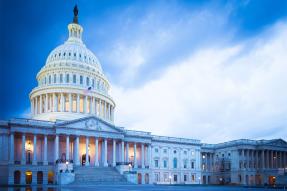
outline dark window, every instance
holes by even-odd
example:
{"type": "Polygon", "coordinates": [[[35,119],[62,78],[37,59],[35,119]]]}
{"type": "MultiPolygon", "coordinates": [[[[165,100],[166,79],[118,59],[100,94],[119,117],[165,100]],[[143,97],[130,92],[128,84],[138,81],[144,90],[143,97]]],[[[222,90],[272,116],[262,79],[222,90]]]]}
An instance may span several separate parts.
{"type": "Polygon", "coordinates": [[[80,84],[83,84],[83,76],[80,76],[80,84]]]}
{"type": "Polygon", "coordinates": [[[74,73],[73,78],[73,83],[76,83],[76,75],[74,73]]]}

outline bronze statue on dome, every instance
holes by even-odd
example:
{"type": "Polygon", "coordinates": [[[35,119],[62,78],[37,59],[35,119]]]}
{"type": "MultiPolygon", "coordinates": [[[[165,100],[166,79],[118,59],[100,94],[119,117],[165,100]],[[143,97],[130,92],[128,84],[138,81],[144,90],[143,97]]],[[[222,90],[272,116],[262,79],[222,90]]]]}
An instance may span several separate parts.
{"type": "Polygon", "coordinates": [[[78,24],[78,9],[77,5],[75,5],[73,11],[74,15],[73,22],[74,23],[78,24]]]}

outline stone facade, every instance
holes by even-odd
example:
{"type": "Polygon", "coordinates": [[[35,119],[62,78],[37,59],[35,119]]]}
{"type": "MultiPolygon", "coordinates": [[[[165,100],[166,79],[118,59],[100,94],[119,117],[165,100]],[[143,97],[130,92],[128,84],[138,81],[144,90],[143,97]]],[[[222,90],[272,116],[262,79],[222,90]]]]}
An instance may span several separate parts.
{"type": "MultiPolygon", "coordinates": [[[[287,165],[287,143],[282,139],[257,141],[249,140],[240,140],[214,145],[202,143],[198,140],[159,136],[153,135],[149,132],[127,130],[114,124],[114,115],[115,103],[109,93],[110,86],[96,57],[85,45],[82,40],[83,28],[77,23],[68,24],[69,36],[67,41],[53,50],[48,57],[45,65],[37,75],[38,86],[33,89],[30,94],[31,108],[31,119],[21,119],[17,118],[6,121],[0,121],[0,184],[58,184],[59,180],[66,181],[61,174],[63,170],[59,170],[59,164],[63,169],[67,164],[67,171],[71,173],[68,182],[72,181],[74,176],[73,169],[77,169],[81,172],[85,173],[100,169],[108,174],[108,169],[117,169],[122,174],[126,173],[126,177],[132,177],[132,182],[143,184],[233,184],[251,185],[278,182],[284,175],[287,165]],[[81,169],[82,165],[86,169],[81,169]]],[[[122,180],[119,175],[117,180],[122,180]]]]}

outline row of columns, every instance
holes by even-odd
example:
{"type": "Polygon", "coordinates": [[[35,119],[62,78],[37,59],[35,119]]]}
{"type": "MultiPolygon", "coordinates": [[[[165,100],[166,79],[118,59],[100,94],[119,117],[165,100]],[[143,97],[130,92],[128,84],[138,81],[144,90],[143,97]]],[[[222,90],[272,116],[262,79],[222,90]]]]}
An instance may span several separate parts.
{"type": "Polygon", "coordinates": [[[114,109],[113,105],[105,101],[92,96],[83,95],[79,94],[65,93],[49,93],[37,96],[36,96],[31,99],[31,112],[35,115],[43,113],[52,112],[66,112],[87,113],[94,114],[99,117],[113,121],[114,119],[114,109]],[[80,103],[81,98],[83,105],[81,107],[80,103]],[[73,105],[73,101],[77,102],[73,105]],[[68,105],[65,103],[68,102],[68,105]]]}
{"type": "MultiPolygon", "coordinates": [[[[137,159],[137,143],[134,143],[134,157],[133,161],[130,160],[129,153],[129,142],[126,142],[126,159],[124,151],[125,142],[121,140],[121,147],[120,162],[133,162],[134,168],[138,168],[137,159]]],[[[150,166],[151,158],[151,148],[150,144],[147,148],[147,152],[145,152],[145,144],[141,142],[141,168],[145,168],[145,156],[147,156],[147,162],[150,166]]],[[[26,135],[22,134],[21,164],[24,165],[26,164],[26,135]]],[[[14,133],[10,133],[10,153],[9,160],[10,164],[14,164],[14,133]]],[[[75,153],[74,161],[75,165],[80,165],[79,156],[79,136],[75,136],[75,153]]],[[[107,158],[108,152],[108,138],[103,138],[104,149],[103,152],[103,165],[108,166],[107,158]]],[[[54,150],[54,161],[59,160],[59,135],[57,134],[55,135],[54,150]]],[[[37,151],[36,147],[37,143],[37,136],[35,133],[33,136],[33,158],[32,165],[37,165],[37,151]]],[[[99,154],[99,137],[95,137],[95,160],[94,165],[99,167],[99,162],[98,158],[99,154]]],[[[85,165],[89,167],[89,147],[90,137],[85,136],[85,141],[86,161],[85,165]]],[[[116,139],[112,139],[112,166],[116,166],[116,139]]],[[[70,160],[70,136],[66,134],[66,160],[70,160]]],[[[44,159],[43,164],[48,166],[47,153],[47,135],[44,135],[44,159]]]]}
{"type": "Polygon", "coordinates": [[[287,153],[286,151],[266,150],[255,150],[247,149],[243,149],[240,151],[241,153],[240,157],[241,156],[240,160],[242,161],[246,161],[247,163],[246,167],[249,168],[272,168],[270,169],[279,168],[287,168],[287,153]]]}

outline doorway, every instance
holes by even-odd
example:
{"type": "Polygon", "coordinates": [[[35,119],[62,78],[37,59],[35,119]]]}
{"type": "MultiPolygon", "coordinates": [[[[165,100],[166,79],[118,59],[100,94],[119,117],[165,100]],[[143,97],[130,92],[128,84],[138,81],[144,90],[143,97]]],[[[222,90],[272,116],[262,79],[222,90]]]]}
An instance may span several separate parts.
{"type": "MultiPolygon", "coordinates": [[[[86,154],[83,154],[82,157],[82,165],[83,167],[86,163],[86,154]]],[[[89,161],[88,161],[90,165],[90,155],[89,154],[88,159],[89,161]]]]}

